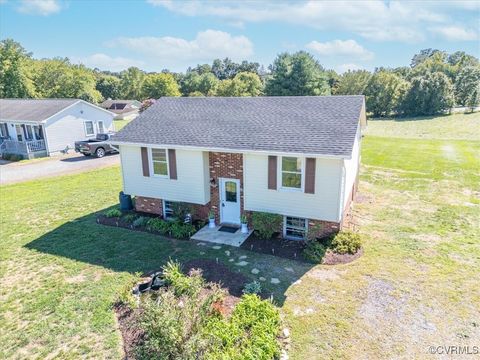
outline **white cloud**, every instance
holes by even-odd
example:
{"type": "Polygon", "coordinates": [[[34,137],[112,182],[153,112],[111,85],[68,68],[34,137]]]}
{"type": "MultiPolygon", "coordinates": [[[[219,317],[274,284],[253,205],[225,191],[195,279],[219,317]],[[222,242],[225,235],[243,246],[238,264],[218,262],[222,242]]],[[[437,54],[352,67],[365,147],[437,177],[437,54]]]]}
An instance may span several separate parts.
{"type": "Polygon", "coordinates": [[[61,8],[59,1],[55,0],[22,0],[17,8],[17,11],[27,14],[36,15],[40,15],[45,16],[59,12],[61,8]]]}
{"type": "Polygon", "coordinates": [[[322,30],[351,31],[367,39],[381,41],[393,40],[407,42],[417,42],[425,39],[425,26],[451,25],[451,9],[463,10],[476,8],[479,1],[453,1],[437,2],[365,0],[353,1],[317,1],[313,0],[289,2],[259,1],[201,1],[147,0],[150,4],[168,9],[173,12],[187,16],[212,16],[224,19],[238,24],[252,22],[264,22],[273,21],[303,25],[322,30]]]}
{"type": "Polygon", "coordinates": [[[343,64],[336,66],[336,71],[341,74],[350,70],[352,71],[357,70],[361,70],[365,68],[361,66],[353,63],[348,63],[350,64],[343,64]]]}
{"type": "Polygon", "coordinates": [[[171,63],[175,64],[179,63],[190,63],[206,61],[210,61],[216,58],[221,58],[228,57],[234,60],[242,60],[249,57],[253,54],[253,45],[247,37],[243,36],[234,36],[226,32],[213,30],[200,31],[193,40],[167,36],[161,37],[123,37],[115,39],[109,45],[119,47],[147,55],[152,57],[159,61],[169,62],[163,66],[172,66],[171,63]]]}
{"type": "Polygon", "coordinates": [[[127,58],[121,57],[111,57],[105,54],[101,53],[97,53],[86,57],[78,57],[80,58],[72,57],[72,63],[79,63],[92,68],[97,68],[101,70],[120,71],[124,70],[132,66],[140,67],[145,64],[143,61],[135,60],[127,58]]]}
{"type": "Polygon", "coordinates": [[[480,37],[477,32],[473,30],[468,30],[462,27],[458,26],[449,26],[445,27],[436,27],[429,29],[434,33],[436,33],[443,37],[447,40],[452,41],[472,41],[476,40],[480,37]]]}
{"type": "Polygon", "coordinates": [[[354,40],[335,40],[331,41],[322,43],[317,41],[313,41],[307,44],[306,47],[311,50],[322,56],[330,56],[347,57],[355,59],[364,60],[370,60],[374,58],[374,54],[363,47],[354,40]]]}

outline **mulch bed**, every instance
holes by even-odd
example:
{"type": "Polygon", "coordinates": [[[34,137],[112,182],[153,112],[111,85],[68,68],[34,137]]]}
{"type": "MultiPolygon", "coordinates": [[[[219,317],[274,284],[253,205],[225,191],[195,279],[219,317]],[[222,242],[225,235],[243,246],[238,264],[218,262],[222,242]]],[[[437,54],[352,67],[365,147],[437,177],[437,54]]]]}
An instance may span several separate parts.
{"type": "Polygon", "coordinates": [[[118,303],[114,305],[114,311],[116,315],[119,328],[122,335],[123,343],[123,347],[125,355],[125,359],[135,359],[135,352],[137,347],[141,345],[144,337],[143,331],[139,328],[138,323],[138,319],[140,315],[141,310],[137,309],[133,310],[124,304],[118,303]]]}
{"type": "Polygon", "coordinates": [[[305,247],[305,243],[302,241],[288,240],[277,236],[267,240],[258,238],[254,233],[240,246],[243,249],[265,254],[273,255],[289,259],[308,262],[303,258],[302,253],[305,247]]]}
{"type": "Polygon", "coordinates": [[[322,260],[322,264],[327,265],[345,264],[348,263],[352,262],[357,259],[363,255],[363,248],[361,248],[354,254],[341,254],[335,253],[331,251],[327,251],[324,256],[322,260]]]}

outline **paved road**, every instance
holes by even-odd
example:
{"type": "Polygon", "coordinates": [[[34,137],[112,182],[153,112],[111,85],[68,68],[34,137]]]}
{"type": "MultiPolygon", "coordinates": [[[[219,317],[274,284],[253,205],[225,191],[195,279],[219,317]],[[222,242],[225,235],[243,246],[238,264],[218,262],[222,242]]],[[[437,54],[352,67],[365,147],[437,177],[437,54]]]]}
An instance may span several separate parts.
{"type": "Polygon", "coordinates": [[[16,183],[36,179],[82,172],[119,164],[119,154],[108,155],[103,158],[87,157],[75,153],[66,155],[24,162],[10,162],[0,161],[0,185],[16,183]]]}

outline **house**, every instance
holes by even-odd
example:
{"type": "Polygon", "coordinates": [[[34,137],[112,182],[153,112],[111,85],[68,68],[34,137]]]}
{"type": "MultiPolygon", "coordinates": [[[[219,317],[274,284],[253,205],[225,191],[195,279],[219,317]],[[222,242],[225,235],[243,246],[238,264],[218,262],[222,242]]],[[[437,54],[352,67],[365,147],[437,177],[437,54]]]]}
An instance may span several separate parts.
{"type": "Polygon", "coordinates": [[[116,100],[108,99],[99,105],[103,108],[116,114],[115,120],[131,120],[138,116],[142,103],[136,100],[116,100]]]}
{"type": "Polygon", "coordinates": [[[113,137],[112,143],[120,148],[124,192],[136,196],[135,206],[138,211],[158,214],[166,218],[172,215],[172,203],[179,202],[191,204],[196,217],[206,219],[209,210],[213,210],[218,223],[239,224],[241,215],[256,212],[268,212],[282,215],[284,220],[281,231],[286,239],[303,239],[311,226],[318,230],[320,236],[338,231],[344,223],[357,188],[362,128],[366,127],[365,102],[363,96],[300,96],[296,97],[255,97],[229,98],[215,97],[161,98],[113,137]]]}
{"type": "Polygon", "coordinates": [[[0,99],[0,153],[5,154],[18,154],[28,158],[47,156],[64,150],[68,148],[73,150],[75,141],[95,137],[97,133],[106,133],[114,130],[113,118],[115,114],[85,101],[77,99],[0,99]]]}

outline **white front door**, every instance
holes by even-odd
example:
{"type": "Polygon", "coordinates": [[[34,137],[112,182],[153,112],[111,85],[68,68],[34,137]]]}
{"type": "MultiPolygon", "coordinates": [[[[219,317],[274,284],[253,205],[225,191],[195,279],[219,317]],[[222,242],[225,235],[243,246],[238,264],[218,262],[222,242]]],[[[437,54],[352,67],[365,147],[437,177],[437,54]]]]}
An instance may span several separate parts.
{"type": "Polygon", "coordinates": [[[240,224],[240,179],[234,179],[220,178],[219,190],[220,192],[220,222],[225,223],[240,224]]]}

